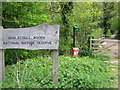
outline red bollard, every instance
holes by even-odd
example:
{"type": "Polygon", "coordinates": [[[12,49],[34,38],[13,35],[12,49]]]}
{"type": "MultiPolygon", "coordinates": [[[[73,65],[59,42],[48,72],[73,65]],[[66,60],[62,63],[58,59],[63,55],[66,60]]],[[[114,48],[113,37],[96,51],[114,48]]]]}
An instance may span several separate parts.
{"type": "Polygon", "coordinates": [[[72,48],[72,57],[77,57],[79,52],[79,48],[72,48]]]}

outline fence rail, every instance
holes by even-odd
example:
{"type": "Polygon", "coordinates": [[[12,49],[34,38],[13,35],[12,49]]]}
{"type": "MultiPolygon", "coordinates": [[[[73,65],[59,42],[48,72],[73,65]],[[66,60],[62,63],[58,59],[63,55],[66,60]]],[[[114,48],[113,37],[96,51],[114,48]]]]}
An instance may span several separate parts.
{"type": "Polygon", "coordinates": [[[90,49],[94,52],[99,52],[103,50],[108,49],[111,47],[116,45],[116,43],[120,43],[120,40],[116,40],[112,39],[114,40],[109,39],[105,39],[104,37],[99,39],[94,39],[90,38],[90,49]],[[112,44],[108,44],[111,42],[112,42],[112,44]]]}

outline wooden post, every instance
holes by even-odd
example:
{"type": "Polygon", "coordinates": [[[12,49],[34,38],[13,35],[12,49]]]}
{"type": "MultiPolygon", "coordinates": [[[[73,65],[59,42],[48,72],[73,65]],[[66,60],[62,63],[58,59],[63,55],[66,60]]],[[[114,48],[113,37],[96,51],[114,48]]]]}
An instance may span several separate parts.
{"type": "Polygon", "coordinates": [[[53,50],[53,83],[56,84],[58,83],[58,50],[53,50]]]}
{"type": "MultiPolygon", "coordinates": [[[[4,78],[4,50],[2,49],[0,49],[0,80],[1,82],[4,78]]],[[[2,26],[0,26],[0,47],[2,47],[2,26]]]]}
{"type": "Polygon", "coordinates": [[[90,50],[92,50],[92,37],[90,37],[90,50]]]}
{"type": "Polygon", "coordinates": [[[4,78],[4,50],[0,50],[0,80],[1,82],[4,78]]]}

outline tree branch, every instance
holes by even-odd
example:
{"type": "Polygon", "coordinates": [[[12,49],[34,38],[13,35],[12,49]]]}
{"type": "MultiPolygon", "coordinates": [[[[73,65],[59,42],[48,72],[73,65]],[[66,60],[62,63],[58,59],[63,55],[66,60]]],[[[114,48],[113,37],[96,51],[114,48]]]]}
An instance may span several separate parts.
{"type": "Polygon", "coordinates": [[[5,17],[0,16],[0,17],[3,21],[10,22],[21,23],[18,21],[13,21],[3,18],[5,17]]]}

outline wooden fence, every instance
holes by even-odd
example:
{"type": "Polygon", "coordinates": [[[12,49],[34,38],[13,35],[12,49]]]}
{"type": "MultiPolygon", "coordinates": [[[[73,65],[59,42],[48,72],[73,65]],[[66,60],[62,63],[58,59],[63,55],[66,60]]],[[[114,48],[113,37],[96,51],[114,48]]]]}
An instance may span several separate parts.
{"type": "Polygon", "coordinates": [[[119,40],[111,40],[103,38],[97,39],[92,39],[91,37],[90,42],[90,48],[93,52],[98,53],[96,52],[100,52],[106,49],[111,50],[109,48],[116,45],[116,43],[120,42],[119,40]],[[111,42],[113,43],[110,43],[111,42]]]}

